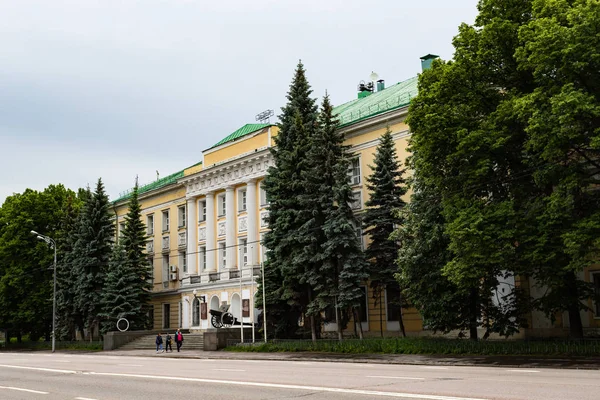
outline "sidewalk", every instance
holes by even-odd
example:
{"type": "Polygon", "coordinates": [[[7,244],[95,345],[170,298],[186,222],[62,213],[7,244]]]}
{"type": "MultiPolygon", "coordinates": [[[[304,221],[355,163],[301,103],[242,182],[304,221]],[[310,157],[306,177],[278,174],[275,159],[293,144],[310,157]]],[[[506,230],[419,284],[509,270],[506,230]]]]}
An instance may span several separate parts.
{"type": "Polygon", "coordinates": [[[600,357],[563,357],[557,356],[553,357],[533,356],[457,356],[435,355],[407,355],[385,354],[345,354],[301,352],[295,353],[290,352],[268,353],[185,350],[184,347],[180,353],[156,353],[155,349],[141,350],[118,350],[101,352],[95,354],[110,356],[162,357],[173,358],[198,359],[243,360],[295,361],[336,362],[418,365],[437,366],[491,366],[521,368],[555,368],[600,370],[600,357]]]}

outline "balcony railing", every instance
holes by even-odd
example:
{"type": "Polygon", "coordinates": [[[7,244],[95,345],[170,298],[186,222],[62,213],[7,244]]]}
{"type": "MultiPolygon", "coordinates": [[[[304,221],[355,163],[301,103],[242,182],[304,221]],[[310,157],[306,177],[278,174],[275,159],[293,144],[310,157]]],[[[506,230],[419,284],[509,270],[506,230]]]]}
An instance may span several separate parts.
{"type": "Polygon", "coordinates": [[[239,279],[240,275],[240,271],[238,270],[230,270],[229,273],[229,279],[239,279]]]}
{"type": "Polygon", "coordinates": [[[201,283],[201,276],[197,275],[193,276],[190,276],[190,284],[196,284],[201,283]]]}
{"type": "Polygon", "coordinates": [[[216,273],[209,273],[209,282],[219,281],[220,279],[220,273],[218,272],[214,272],[216,273]]]}

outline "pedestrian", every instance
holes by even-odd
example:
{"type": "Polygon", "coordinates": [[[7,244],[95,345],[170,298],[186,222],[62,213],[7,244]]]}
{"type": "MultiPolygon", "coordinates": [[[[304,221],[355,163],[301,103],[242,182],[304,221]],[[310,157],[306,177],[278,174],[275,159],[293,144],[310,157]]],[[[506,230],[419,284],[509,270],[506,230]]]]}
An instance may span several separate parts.
{"type": "Polygon", "coordinates": [[[168,352],[170,347],[171,352],[173,351],[172,348],[172,338],[170,334],[168,333],[167,332],[165,348],[165,352],[168,352]]]}
{"type": "Polygon", "coordinates": [[[177,348],[177,351],[180,352],[180,349],[182,345],[184,338],[183,340],[183,336],[179,328],[177,331],[175,335],[175,340],[177,348]]]}
{"type": "Polygon", "coordinates": [[[163,347],[163,339],[161,335],[161,333],[158,333],[155,341],[156,345],[156,352],[159,353],[159,351],[162,352],[164,352],[163,347]]]}

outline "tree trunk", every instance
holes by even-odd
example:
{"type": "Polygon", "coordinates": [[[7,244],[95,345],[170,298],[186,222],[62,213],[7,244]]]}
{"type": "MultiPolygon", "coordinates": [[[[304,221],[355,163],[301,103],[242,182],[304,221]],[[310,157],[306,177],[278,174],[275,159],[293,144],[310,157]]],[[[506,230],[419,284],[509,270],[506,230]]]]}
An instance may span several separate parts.
{"type": "Polygon", "coordinates": [[[399,324],[402,336],[405,337],[406,337],[406,333],[404,324],[403,320],[402,305],[403,304],[402,299],[402,294],[400,291],[399,298],[399,324]]]}
{"type": "Polygon", "coordinates": [[[358,312],[356,308],[353,308],[353,312],[355,328],[355,330],[357,325],[358,327],[358,331],[359,337],[361,340],[364,339],[363,331],[359,313],[358,312]]]}
{"type": "Polygon", "coordinates": [[[476,287],[475,289],[471,289],[470,297],[469,302],[470,300],[470,311],[469,322],[470,340],[477,341],[478,337],[477,330],[478,306],[477,302],[478,296],[476,287]]]}
{"type": "Polygon", "coordinates": [[[383,289],[380,285],[378,288],[379,294],[380,322],[380,334],[382,338],[384,337],[383,328],[383,304],[382,297],[383,289]]]}
{"type": "Polygon", "coordinates": [[[567,273],[565,278],[569,303],[567,309],[569,317],[569,334],[571,338],[580,339],[584,337],[583,328],[579,305],[579,298],[575,273],[571,271],[567,273]]]}
{"type": "Polygon", "coordinates": [[[341,342],[343,339],[343,333],[342,328],[341,317],[339,308],[337,304],[337,300],[336,299],[335,309],[335,313],[337,329],[338,340],[341,342]]]}

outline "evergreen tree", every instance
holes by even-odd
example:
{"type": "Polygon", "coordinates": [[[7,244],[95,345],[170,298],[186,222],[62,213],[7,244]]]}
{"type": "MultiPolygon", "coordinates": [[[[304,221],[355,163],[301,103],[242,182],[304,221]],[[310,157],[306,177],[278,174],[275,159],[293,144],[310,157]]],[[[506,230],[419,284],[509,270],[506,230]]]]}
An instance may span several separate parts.
{"type": "Polygon", "coordinates": [[[102,318],[101,329],[103,333],[116,330],[117,321],[121,318],[126,318],[130,323],[130,328],[140,330],[146,327],[141,324],[145,323],[144,319],[139,317],[142,315],[145,304],[141,303],[139,293],[132,289],[140,286],[140,277],[137,270],[131,266],[125,246],[121,244],[117,244],[113,249],[108,270],[105,277],[104,289],[101,296],[102,302],[102,312],[98,315],[102,318]]]}
{"type": "MultiPolygon", "coordinates": [[[[270,310],[267,315],[270,319],[276,315],[286,314],[297,321],[301,314],[307,311],[307,306],[312,300],[313,295],[305,269],[311,267],[303,264],[302,244],[307,240],[299,235],[299,231],[309,218],[300,197],[305,191],[304,176],[309,167],[307,154],[310,146],[310,139],[317,128],[317,107],[314,100],[310,96],[312,92],[306,78],[303,64],[299,62],[287,96],[288,103],[282,108],[279,126],[279,134],[274,138],[276,146],[271,148],[274,164],[269,170],[265,182],[265,189],[270,203],[268,221],[270,230],[265,237],[265,244],[268,249],[268,267],[271,271],[266,272],[266,283],[274,285],[265,287],[267,292],[277,294],[266,298],[277,301],[266,306],[270,310]],[[281,278],[280,281],[272,278],[281,278]]],[[[314,339],[316,332],[314,317],[310,317],[312,330],[314,339]]],[[[295,333],[276,331],[288,337],[295,333]]]]}
{"type": "MultiPolygon", "coordinates": [[[[407,188],[403,175],[404,171],[400,166],[389,126],[383,135],[375,153],[374,164],[371,168],[373,172],[367,179],[367,187],[371,192],[369,200],[364,204],[368,207],[363,216],[364,235],[369,235],[371,240],[366,249],[366,258],[370,261],[369,274],[374,295],[381,307],[384,297],[383,292],[387,286],[396,284],[395,275],[397,271],[396,260],[399,248],[397,241],[390,237],[396,228],[403,223],[401,211],[405,205],[402,196],[406,194],[407,188]]],[[[391,299],[400,307],[399,320],[402,333],[405,337],[404,327],[401,310],[402,302],[400,297],[399,299],[391,299]]],[[[380,315],[381,334],[383,337],[382,315],[380,315]]]]}
{"type": "Polygon", "coordinates": [[[149,316],[150,304],[150,297],[153,286],[151,266],[149,265],[147,256],[145,253],[145,247],[147,238],[145,225],[142,221],[141,208],[138,198],[138,185],[137,178],[128,206],[128,212],[125,218],[126,223],[122,233],[121,241],[125,255],[125,264],[122,268],[131,270],[131,274],[138,278],[130,283],[127,290],[134,294],[136,299],[136,303],[131,303],[132,308],[128,314],[131,319],[130,322],[131,327],[139,330],[146,329],[151,329],[149,316]],[[138,313],[133,313],[134,308],[138,313]]]}
{"type": "Polygon", "coordinates": [[[112,243],[114,239],[114,228],[109,211],[109,201],[104,189],[102,181],[98,179],[95,191],[85,205],[78,228],[79,232],[73,251],[73,257],[72,261],[74,274],[77,276],[75,299],[76,310],[84,322],[91,340],[99,325],[102,308],[102,293],[104,285],[104,278],[112,252],[112,243]]]}
{"type": "Polygon", "coordinates": [[[344,136],[337,128],[338,122],[332,114],[333,109],[327,96],[325,96],[319,118],[320,127],[312,139],[308,158],[311,164],[306,176],[306,193],[302,198],[311,217],[303,227],[301,233],[308,241],[304,247],[305,265],[311,265],[311,277],[309,281],[315,294],[313,302],[309,304],[309,312],[317,316],[328,307],[334,306],[338,332],[338,338],[342,340],[342,333],[345,323],[341,311],[357,306],[362,294],[360,287],[361,280],[366,279],[364,258],[356,233],[357,222],[350,206],[352,199],[352,191],[348,181],[349,160],[346,156],[347,146],[343,146],[344,136]]]}

